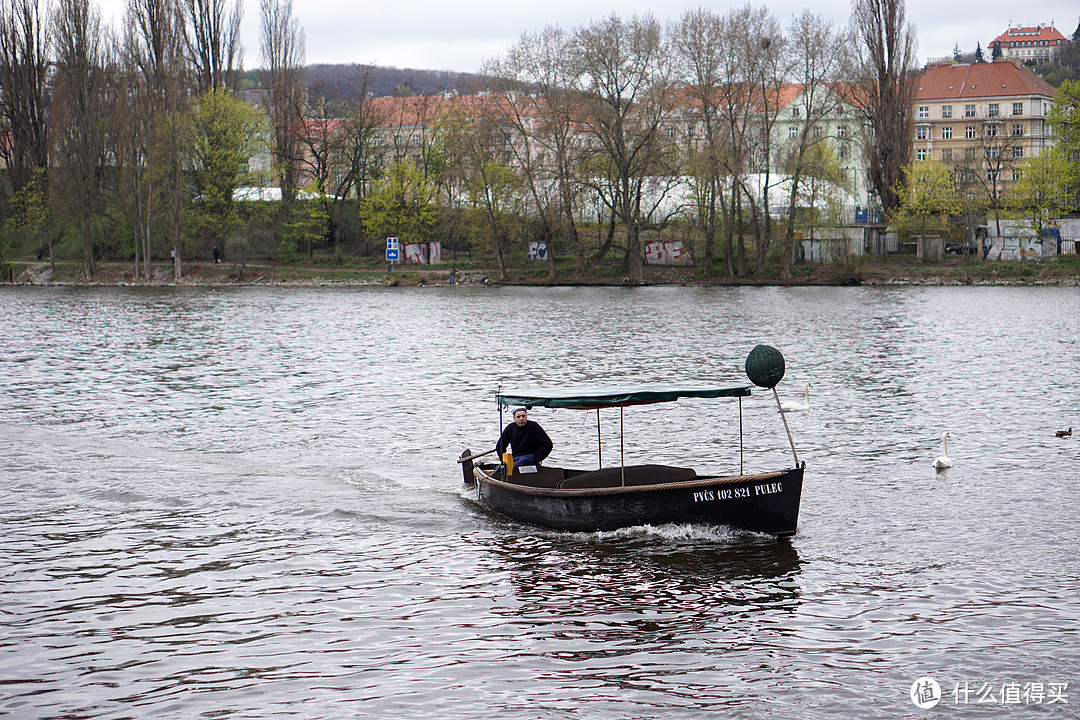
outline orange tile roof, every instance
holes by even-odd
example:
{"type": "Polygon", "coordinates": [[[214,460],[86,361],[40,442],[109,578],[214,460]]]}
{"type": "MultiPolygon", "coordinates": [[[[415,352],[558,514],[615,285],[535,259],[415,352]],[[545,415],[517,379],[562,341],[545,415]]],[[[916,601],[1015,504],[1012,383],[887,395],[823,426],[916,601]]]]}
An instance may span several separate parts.
{"type": "Polygon", "coordinates": [[[965,64],[938,64],[928,66],[919,79],[919,86],[915,97],[919,101],[929,100],[1040,95],[1052,98],[1055,92],[1052,86],[1029,69],[1009,61],[965,64]]]}
{"type": "Polygon", "coordinates": [[[999,42],[1005,47],[1010,47],[1014,44],[1029,42],[1038,42],[1047,41],[1047,45],[1066,44],[1068,41],[1061,32],[1052,26],[1022,27],[1010,28],[993,40],[991,44],[999,42]]]}

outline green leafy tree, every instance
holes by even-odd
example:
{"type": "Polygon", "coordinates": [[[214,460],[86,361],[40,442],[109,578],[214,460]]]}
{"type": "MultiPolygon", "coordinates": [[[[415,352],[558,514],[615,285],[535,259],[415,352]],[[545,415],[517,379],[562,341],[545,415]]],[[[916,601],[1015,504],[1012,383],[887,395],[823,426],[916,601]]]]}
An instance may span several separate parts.
{"type": "Polygon", "coordinates": [[[303,199],[294,202],[289,208],[289,213],[284,225],[279,247],[282,261],[288,263],[297,261],[300,248],[306,247],[309,258],[313,255],[313,243],[326,238],[328,219],[325,207],[319,200],[303,199]]]}
{"type": "Polygon", "coordinates": [[[463,186],[472,206],[483,214],[486,233],[475,233],[480,246],[494,251],[501,279],[506,279],[506,254],[514,239],[518,225],[513,219],[523,213],[525,183],[504,160],[509,156],[509,140],[502,131],[496,114],[482,112],[470,115],[462,108],[457,108],[444,116],[446,147],[452,159],[450,165],[458,182],[463,186]]]}
{"type": "Polygon", "coordinates": [[[1020,179],[1016,182],[1009,199],[1009,208],[1015,215],[1031,221],[1037,232],[1041,235],[1043,229],[1075,205],[1078,175],[1075,164],[1069,162],[1059,147],[1027,160],[1022,165],[1020,179]]]}
{"type": "MultiPolygon", "coordinates": [[[[847,182],[847,174],[830,146],[824,143],[817,143],[807,148],[801,158],[790,157],[789,164],[799,163],[801,179],[798,185],[793,187],[793,195],[789,199],[789,209],[792,229],[797,224],[808,237],[813,238],[817,228],[838,225],[844,202],[841,190],[847,182]]],[[[793,241],[785,246],[785,252],[790,253],[795,245],[793,241]]],[[[789,174],[794,175],[789,168],[789,174]]]]}
{"type": "MultiPolygon", "coordinates": [[[[1065,80],[1056,91],[1048,118],[1055,140],[1055,150],[1060,152],[1072,175],[1080,175],[1080,81],[1065,80]]],[[[1074,205],[1080,204],[1080,196],[1074,195],[1073,200],[1074,205]]]]}
{"type": "Polygon", "coordinates": [[[984,63],[985,59],[983,51],[981,47],[981,43],[977,43],[977,46],[975,51],[974,58],[975,63],[984,63]]]}
{"type": "Polygon", "coordinates": [[[1066,80],[1080,81],[1080,24],[1072,35],[1071,42],[1057,48],[1050,60],[1035,67],[1034,71],[1052,85],[1059,88],[1066,80]]]}
{"type": "Polygon", "coordinates": [[[196,235],[208,245],[222,246],[237,228],[238,222],[235,201],[235,192],[238,187],[253,184],[248,169],[248,158],[256,154],[265,143],[267,127],[263,117],[257,110],[238,100],[228,90],[219,89],[203,94],[195,108],[195,147],[193,179],[199,200],[191,206],[190,222],[196,235]]]}
{"type": "MultiPolygon", "coordinates": [[[[47,170],[41,166],[32,170],[30,178],[13,196],[10,205],[10,213],[4,225],[5,236],[20,236],[40,244],[44,241],[48,244],[50,262],[55,272],[55,264],[50,227],[53,221],[48,200],[48,189],[47,170]]],[[[0,263],[1,265],[4,247],[0,244],[0,263]]]]}
{"type": "Polygon", "coordinates": [[[903,168],[903,186],[906,190],[904,203],[890,216],[890,221],[902,230],[914,234],[929,231],[939,231],[948,227],[950,218],[963,212],[963,205],[954,174],[945,164],[935,159],[916,162],[903,168]]]}
{"type": "Polygon", "coordinates": [[[426,242],[430,239],[432,230],[438,214],[438,208],[434,201],[436,189],[432,182],[426,181],[415,163],[409,160],[404,160],[390,167],[387,173],[375,186],[369,196],[361,202],[359,211],[360,219],[369,235],[376,238],[392,236],[398,237],[404,242],[426,242]]]}

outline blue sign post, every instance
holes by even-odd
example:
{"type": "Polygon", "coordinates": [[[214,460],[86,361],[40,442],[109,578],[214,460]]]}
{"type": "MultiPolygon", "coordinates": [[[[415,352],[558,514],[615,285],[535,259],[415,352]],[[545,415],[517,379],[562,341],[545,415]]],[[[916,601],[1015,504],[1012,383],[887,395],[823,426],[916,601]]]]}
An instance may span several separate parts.
{"type": "Polygon", "coordinates": [[[395,261],[399,261],[400,257],[400,250],[399,239],[396,237],[388,237],[386,241],[386,259],[389,263],[388,269],[388,273],[393,273],[393,265],[395,261]]]}

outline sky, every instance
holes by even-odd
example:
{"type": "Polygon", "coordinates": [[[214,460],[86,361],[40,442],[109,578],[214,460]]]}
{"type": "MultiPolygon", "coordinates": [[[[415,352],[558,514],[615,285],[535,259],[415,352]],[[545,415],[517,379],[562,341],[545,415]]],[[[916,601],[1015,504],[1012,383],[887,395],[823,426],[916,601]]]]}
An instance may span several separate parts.
{"type": "MultiPolygon", "coordinates": [[[[569,30],[614,13],[624,17],[651,12],[663,24],[678,19],[685,10],[703,6],[721,14],[743,3],[672,2],[633,0],[615,3],[554,0],[520,3],[491,0],[379,0],[294,0],[293,10],[305,35],[306,63],[358,63],[413,69],[476,72],[484,60],[500,55],[524,33],[537,31],[552,24],[569,30]]],[[[907,21],[915,27],[920,65],[929,58],[951,56],[956,44],[964,52],[973,52],[978,42],[988,54],[988,44],[1011,25],[1053,24],[1068,39],[1080,21],[1080,6],[1070,0],[1041,0],[1034,5],[1003,0],[944,2],[937,0],[907,0],[907,21]]],[[[850,11],[850,0],[751,0],[754,6],[765,4],[783,25],[807,8],[838,25],[846,25],[850,11]]],[[[260,67],[259,0],[244,0],[242,36],[245,69],[260,67]]],[[[106,23],[120,23],[126,0],[97,0],[106,23]]]]}

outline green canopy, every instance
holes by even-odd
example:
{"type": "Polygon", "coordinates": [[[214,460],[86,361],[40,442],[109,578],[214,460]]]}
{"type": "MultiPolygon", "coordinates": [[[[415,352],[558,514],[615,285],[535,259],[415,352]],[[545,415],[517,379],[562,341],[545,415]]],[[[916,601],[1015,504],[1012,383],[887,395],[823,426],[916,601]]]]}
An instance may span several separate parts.
{"type": "Polygon", "coordinates": [[[501,392],[496,396],[500,406],[513,406],[587,409],[617,407],[675,401],[684,397],[703,398],[742,397],[751,395],[751,386],[720,387],[716,386],[640,385],[636,386],[589,386],[569,387],[544,390],[524,390],[516,392],[501,392]]]}

